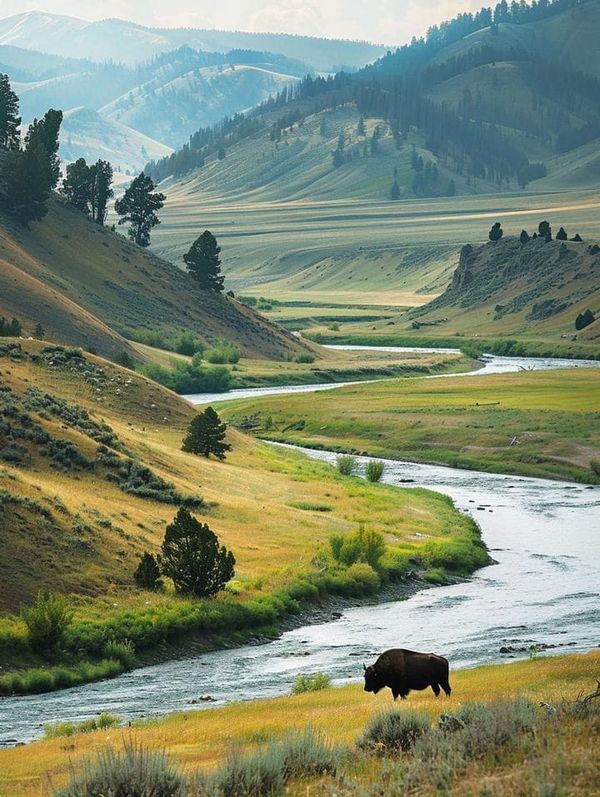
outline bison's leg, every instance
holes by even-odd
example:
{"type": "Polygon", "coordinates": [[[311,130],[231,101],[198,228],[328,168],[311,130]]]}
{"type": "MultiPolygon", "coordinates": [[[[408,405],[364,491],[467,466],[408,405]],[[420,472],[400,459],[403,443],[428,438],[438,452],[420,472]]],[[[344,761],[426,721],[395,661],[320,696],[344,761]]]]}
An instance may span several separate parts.
{"type": "Polygon", "coordinates": [[[440,693],[440,685],[436,683],[432,683],[431,686],[432,689],[436,697],[438,697],[440,693]]]}
{"type": "Polygon", "coordinates": [[[441,682],[441,686],[447,696],[450,697],[451,695],[451,689],[448,678],[446,680],[441,682]]]}

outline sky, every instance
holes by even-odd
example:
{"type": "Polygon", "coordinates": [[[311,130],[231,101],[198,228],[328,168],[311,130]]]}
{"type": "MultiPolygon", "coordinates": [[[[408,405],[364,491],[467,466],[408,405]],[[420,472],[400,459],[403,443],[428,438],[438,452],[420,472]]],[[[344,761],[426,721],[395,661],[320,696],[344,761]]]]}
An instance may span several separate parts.
{"type": "Polygon", "coordinates": [[[459,12],[476,10],[486,3],[481,0],[283,0],[220,0],[216,3],[204,0],[92,0],[3,0],[0,4],[0,18],[32,10],[68,15],[90,20],[114,17],[131,20],[148,26],[173,27],[181,26],[235,30],[281,32],[339,38],[364,39],[378,43],[394,45],[406,42],[414,35],[421,35],[431,25],[454,16],[459,12]]]}

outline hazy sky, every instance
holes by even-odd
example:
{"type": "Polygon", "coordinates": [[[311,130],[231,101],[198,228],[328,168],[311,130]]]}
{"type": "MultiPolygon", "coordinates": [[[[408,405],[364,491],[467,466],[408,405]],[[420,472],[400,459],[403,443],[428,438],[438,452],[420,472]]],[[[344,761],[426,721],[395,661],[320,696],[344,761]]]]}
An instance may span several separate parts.
{"type": "Polygon", "coordinates": [[[486,4],[481,0],[289,0],[280,3],[273,0],[221,0],[210,2],[206,0],[3,0],[0,4],[0,18],[34,9],[55,13],[71,15],[91,20],[112,17],[128,19],[150,26],[183,26],[281,32],[370,40],[387,44],[398,44],[409,40],[413,34],[421,34],[432,24],[451,17],[460,11],[474,10],[486,4]]]}

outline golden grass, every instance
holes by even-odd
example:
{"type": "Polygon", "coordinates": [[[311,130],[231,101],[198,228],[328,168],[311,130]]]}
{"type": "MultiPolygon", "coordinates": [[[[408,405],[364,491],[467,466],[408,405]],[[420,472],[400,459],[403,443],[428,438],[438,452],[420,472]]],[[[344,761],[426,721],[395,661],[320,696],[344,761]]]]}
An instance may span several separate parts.
{"type": "MultiPolygon", "coordinates": [[[[362,685],[354,683],[344,687],[287,697],[234,704],[221,708],[179,713],[126,730],[114,729],[38,742],[24,747],[0,751],[0,794],[12,797],[42,795],[49,776],[56,786],[67,780],[71,765],[78,769],[85,758],[92,755],[108,743],[120,748],[126,739],[132,739],[152,749],[164,750],[188,770],[215,767],[229,746],[237,743],[251,749],[258,737],[281,737],[292,728],[298,729],[310,725],[336,742],[353,744],[371,717],[382,708],[391,708],[393,704],[389,689],[375,695],[363,692],[362,685]]],[[[575,698],[579,691],[592,691],[600,668],[600,652],[593,651],[588,654],[540,658],[455,672],[451,676],[453,694],[451,698],[435,698],[430,691],[410,693],[407,703],[398,703],[398,708],[409,707],[426,711],[434,717],[467,701],[489,701],[502,697],[527,696],[535,702],[543,700],[552,703],[575,698]]],[[[577,754],[594,766],[584,740],[576,739],[577,754]]],[[[502,774],[509,784],[518,773],[508,771],[502,774]]],[[[506,793],[519,794],[510,787],[506,793]]]]}
{"type": "MultiPolygon", "coordinates": [[[[232,429],[228,435],[234,449],[223,463],[181,452],[181,440],[195,409],[180,398],[140,376],[96,358],[89,359],[104,366],[113,382],[99,394],[77,374],[24,363],[5,363],[4,378],[18,394],[31,384],[88,408],[95,419],[108,422],[122,441],[156,472],[186,494],[201,495],[213,506],[204,517],[223,543],[234,551],[243,599],[252,596],[261,585],[264,590],[288,582],[291,577],[309,569],[312,558],[333,532],[352,532],[361,521],[386,534],[392,545],[415,544],[415,532],[426,532],[429,538],[446,533],[448,528],[462,528],[463,520],[441,496],[421,494],[339,477],[334,468],[310,461],[301,455],[262,444],[232,429]],[[299,509],[292,505],[328,504],[333,510],[326,513],[299,509]]],[[[169,596],[153,596],[132,587],[132,576],[139,554],[146,549],[156,553],[162,541],[165,526],[175,515],[175,507],[124,494],[117,486],[88,471],[75,475],[50,469],[47,460],[38,455],[31,470],[7,466],[0,473],[0,487],[28,496],[59,498],[71,515],[54,514],[68,535],[76,513],[91,527],[89,553],[80,553],[76,547],[67,555],[54,540],[38,549],[25,524],[16,544],[5,545],[10,556],[4,563],[8,585],[2,594],[3,608],[16,610],[18,601],[31,597],[39,588],[64,586],[76,596],[92,595],[93,600],[81,597],[82,612],[88,613],[121,611],[125,606],[172,600],[169,596]],[[111,527],[101,527],[94,518],[109,518],[111,527]]],[[[95,447],[78,433],[69,433],[53,422],[42,421],[60,435],[75,440],[92,456],[95,447]]],[[[25,348],[36,350],[41,344],[30,342],[25,348]]]]}

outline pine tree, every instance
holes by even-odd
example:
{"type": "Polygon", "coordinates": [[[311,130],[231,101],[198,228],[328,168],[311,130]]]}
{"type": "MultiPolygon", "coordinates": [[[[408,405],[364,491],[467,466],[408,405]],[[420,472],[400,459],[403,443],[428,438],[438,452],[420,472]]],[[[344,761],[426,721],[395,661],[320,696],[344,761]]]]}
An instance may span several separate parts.
{"type": "Polygon", "coordinates": [[[20,142],[19,127],[21,123],[21,118],[18,114],[19,110],[19,101],[17,96],[11,87],[7,74],[0,74],[0,150],[18,150],[20,147],[20,142]]]}
{"type": "Polygon", "coordinates": [[[2,163],[2,168],[0,174],[0,199],[3,208],[25,226],[31,221],[39,221],[47,214],[47,202],[50,193],[43,165],[44,154],[35,152],[28,149],[23,152],[13,151],[6,153],[2,163]]]}
{"type": "Polygon", "coordinates": [[[45,336],[45,330],[41,323],[37,322],[34,332],[34,337],[39,340],[43,340],[45,336]]]}
{"type": "Polygon", "coordinates": [[[219,256],[221,250],[215,238],[210,231],[205,230],[194,242],[187,253],[183,257],[189,272],[202,289],[209,290],[219,293],[223,292],[224,278],[221,274],[221,262],[219,256]]]}
{"type": "Polygon", "coordinates": [[[501,239],[503,235],[503,230],[502,230],[500,222],[496,222],[492,227],[488,235],[490,241],[497,241],[501,239]]]}
{"type": "Polygon", "coordinates": [[[359,119],[357,126],[356,135],[359,137],[363,137],[366,135],[366,131],[365,127],[364,118],[362,115],[359,119]]]}
{"type": "Polygon", "coordinates": [[[91,210],[92,220],[98,225],[103,226],[106,219],[108,200],[112,197],[114,193],[111,187],[113,176],[113,170],[109,162],[100,159],[91,167],[91,210]]]}
{"type": "Polygon", "coordinates": [[[556,235],[556,239],[559,240],[563,241],[567,240],[567,234],[563,226],[562,228],[562,225],[556,235]]]}
{"type": "Polygon", "coordinates": [[[551,227],[548,221],[541,221],[538,226],[538,230],[539,236],[547,240],[551,240],[551,227]]]}
{"type": "Polygon", "coordinates": [[[226,426],[211,406],[194,417],[189,426],[187,434],[182,443],[182,450],[186,452],[206,456],[213,454],[220,459],[225,459],[225,452],[231,450],[231,445],[224,441],[226,430],[226,426]]]}
{"type": "Polygon", "coordinates": [[[137,567],[134,573],[134,579],[137,585],[142,588],[154,591],[158,590],[162,585],[160,569],[157,559],[153,555],[146,551],[141,557],[137,567]]]}
{"type": "Polygon", "coordinates": [[[392,187],[390,191],[390,199],[394,201],[398,200],[400,197],[400,189],[397,180],[394,180],[392,187]]]}
{"type": "Polygon", "coordinates": [[[84,158],[80,158],[66,166],[66,176],[60,189],[60,193],[65,196],[68,202],[76,208],[84,213],[89,214],[90,210],[91,193],[90,189],[91,185],[91,171],[84,158]]]}
{"type": "Polygon", "coordinates": [[[207,525],[199,522],[184,508],[180,508],[173,522],[167,526],[164,540],[161,547],[160,564],[162,573],[173,580],[177,592],[200,597],[209,597],[218,593],[234,575],[235,556],[224,546],[220,545],[217,537],[207,525]]]}
{"type": "Polygon", "coordinates": [[[129,237],[140,246],[147,247],[150,242],[150,230],[160,222],[155,212],[164,206],[165,195],[161,193],[153,193],[155,186],[151,178],[142,172],[133,181],[122,197],[115,202],[115,211],[120,216],[119,225],[130,222],[131,226],[128,231],[129,237]]]}
{"type": "Polygon", "coordinates": [[[48,189],[55,189],[60,176],[60,160],[58,156],[59,140],[59,133],[63,116],[62,112],[50,108],[41,120],[35,119],[30,126],[25,137],[25,150],[35,153],[40,160],[45,177],[48,189]]]}
{"type": "Polygon", "coordinates": [[[523,246],[524,245],[530,240],[530,237],[526,230],[523,229],[520,234],[520,242],[523,246]]]}

